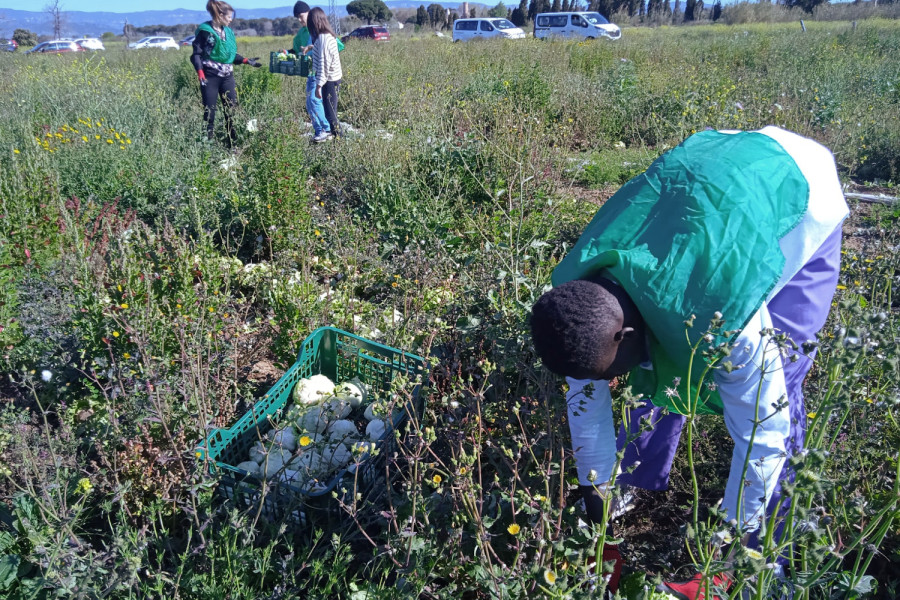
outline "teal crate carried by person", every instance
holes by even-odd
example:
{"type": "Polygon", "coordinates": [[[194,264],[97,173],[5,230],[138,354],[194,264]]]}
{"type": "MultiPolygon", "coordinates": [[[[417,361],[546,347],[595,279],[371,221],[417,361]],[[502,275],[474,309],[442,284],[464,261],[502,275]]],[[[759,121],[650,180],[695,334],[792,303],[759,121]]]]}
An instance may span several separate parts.
{"type": "Polygon", "coordinates": [[[291,76],[297,76],[308,77],[311,66],[311,58],[308,54],[295,57],[291,55],[279,52],[271,52],[269,68],[270,72],[291,76]]]}

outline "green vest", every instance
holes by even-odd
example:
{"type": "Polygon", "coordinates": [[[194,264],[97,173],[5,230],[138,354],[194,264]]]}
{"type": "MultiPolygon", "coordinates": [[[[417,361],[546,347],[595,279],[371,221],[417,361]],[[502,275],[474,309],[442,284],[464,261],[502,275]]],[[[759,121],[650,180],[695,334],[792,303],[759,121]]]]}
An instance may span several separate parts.
{"type": "MultiPolygon", "coordinates": [[[[293,39],[293,49],[298,58],[302,55],[302,49],[310,44],[311,40],[311,36],[307,26],[302,26],[293,39]]],[[[343,50],[345,47],[342,41],[338,37],[336,40],[339,52],[343,50]]],[[[315,73],[311,65],[309,71],[309,77],[314,77],[315,73]]],[[[307,60],[311,61],[311,55],[307,55],[307,60]]]]}
{"type": "Polygon", "coordinates": [[[655,404],[683,414],[688,411],[688,399],[700,388],[699,412],[722,414],[722,398],[701,379],[705,364],[699,351],[693,362],[690,383],[687,376],[691,353],[684,321],[695,314],[694,326],[686,330],[691,345],[700,339],[717,310],[723,314],[725,330],[742,330],[782,276],[785,259],[777,242],[798,224],[808,208],[809,186],[796,163],[778,143],[764,134],[749,132],[730,134],[707,131],[696,134],[657,159],[646,172],[628,182],[600,208],[578,241],[551,274],[554,286],[605,271],[622,286],[639,310],[648,328],[653,371],[637,368],[629,375],[629,384],[655,404]],[[666,388],[677,389],[678,397],[666,393],[666,388]]]}
{"type": "Polygon", "coordinates": [[[217,34],[209,22],[200,24],[196,31],[195,35],[201,31],[205,31],[211,34],[215,40],[215,44],[210,54],[209,59],[215,62],[223,64],[233,64],[237,53],[237,46],[234,33],[230,27],[224,27],[224,40],[217,34]]]}

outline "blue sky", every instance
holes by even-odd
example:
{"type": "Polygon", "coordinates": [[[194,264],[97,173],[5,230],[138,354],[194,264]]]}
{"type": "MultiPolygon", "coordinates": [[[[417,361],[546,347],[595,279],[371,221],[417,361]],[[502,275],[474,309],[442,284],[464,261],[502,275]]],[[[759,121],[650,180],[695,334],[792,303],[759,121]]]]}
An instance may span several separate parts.
{"type": "MultiPolygon", "coordinates": [[[[61,5],[63,11],[136,12],[150,10],[165,10],[180,9],[205,10],[206,0],[157,0],[147,1],[95,0],[62,0],[61,5]]],[[[293,5],[293,0],[234,0],[229,3],[237,9],[258,8],[273,8],[293,5]]],[[[0,0],[0,10],[5,8],[36,11],[41,12],[48,0],[0,0]]],[[[340,0],[337,4],[346,4],[340,0]]]]}

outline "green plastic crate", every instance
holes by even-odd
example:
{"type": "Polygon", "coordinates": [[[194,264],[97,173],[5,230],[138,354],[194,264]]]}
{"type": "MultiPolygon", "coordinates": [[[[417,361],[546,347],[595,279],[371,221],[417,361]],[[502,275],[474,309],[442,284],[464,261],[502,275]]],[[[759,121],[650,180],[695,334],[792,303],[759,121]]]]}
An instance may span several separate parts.
{"type": "Polygon", "coordinates": [[[253,443],[262,439],[292,404],[292,393],[297,381],[315,374],[324,374],[337,383],[358,377],[372,393],[384,395],[390,392],[392,383],[397,376],[405,376],[413,387],[412,399],[403,410],[395,410],[393,430],[409,418],[407,414],[421,414],[422,404],[418,391],[428,369],[423,358],[332,327],[323,327],[314,331],[302,344],[297,361],[254,406],[230,428],[213,430],[196,452],[198,459],[206,461],[210,472],[219,477],[218,491],[240,508],[261,509],[261,514],[273,521],[284,521],[299,528],[313,526],[325,528],[342,520],[341,508],[331,493],[336,489],[341,497],[354,498],[358,493],[371,502],[375,502],[386,487],[385,459],[397,448],[394,432],[390,428],[377,444],[380,451],[374,456],[368,456],[357,465],[351,464],[312,489],[278,481],[267,481],[234,466],[245,460],[253,443]]]}
{"type": "Polygon", "coordinates": [[[270,57],[269,72],[293,76],[297,76],[308,77],[311,65],[311,57],[307,55],[296,57],[295,59],[277,60],[277,52],[271,52],[270,57]]]}

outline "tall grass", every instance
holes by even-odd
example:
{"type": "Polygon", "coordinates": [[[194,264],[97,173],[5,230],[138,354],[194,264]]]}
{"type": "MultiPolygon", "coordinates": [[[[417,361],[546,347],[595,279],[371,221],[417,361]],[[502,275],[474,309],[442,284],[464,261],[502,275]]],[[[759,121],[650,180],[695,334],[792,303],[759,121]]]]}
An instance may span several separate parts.
{"type": "MultiPolygon", "coordinates": [[[[196,79],[184,53],[116,50],[84,56],[8,56],[0,64],[7,94],[0,98],[0,444],[3,504],[0,510],[0,593],[13,597],[321,597],[374,598],[589,597],[594,549],[622,533],[628,570],[622,596],[647,598],[653,579],[720,569],[725,529],[713,507],[729,469],[720,452],[728,434],[715,419],[692,418],[691,461],[678,458],[671,492],[602,531],[579,527],[561,383],[539,368],[525,324],[531,303],[548,285],[550,271],[597,209],[595,203],[684,137],[704,128],[754,128],[776,123],[833,147],[843,177],[894,187],[899,178],[900,33],[891,21],[858,23],[812,23],[804,35],[793,24],[629,29],[618,43],[515,42],[453,45],[446,39],[413,36],[383,44],[350,43],[345,51],[340,117],[354,128],[335,145],[309,145],[301,81],[239,66],[238,153],[205,141],[196,79]],[[334,532],[291,531],[282,522],[261,522],[215,496],[215,482],[194,459],[194,448],[211,429],[232,424],[295,358],[298,341],[325,323],[431,357],[434,370],[424,392],[427,408],[389,462],[396,477],[386,505],[346,507],[356,518],[334,532]]],[[[898,262],[894,212],[855,209],[840,289],[808,390],[811,447],[799,462],[792,538],[765,542],[762,558],[731,542],[742,587],[759,599],[788,588],[800,598],[891,596],[897,592],[897,366],[893,291],[898,262]],[[793,567],[782,573],[768,567],[775,555],[790,555],[793,567]]],[[[242,54],[265,57],[288,40],[241,40],[242,54]]]]}

